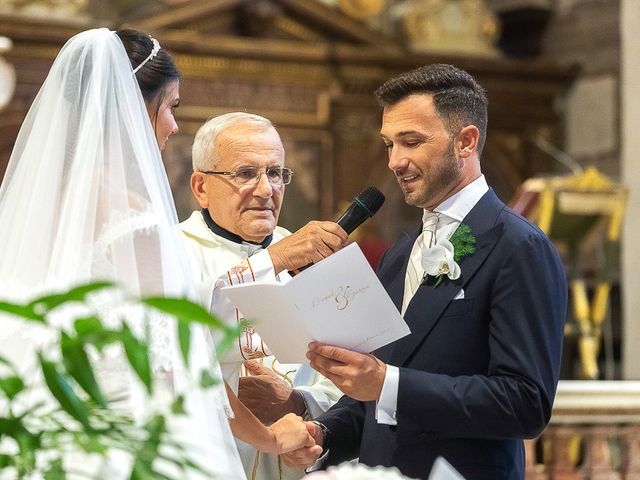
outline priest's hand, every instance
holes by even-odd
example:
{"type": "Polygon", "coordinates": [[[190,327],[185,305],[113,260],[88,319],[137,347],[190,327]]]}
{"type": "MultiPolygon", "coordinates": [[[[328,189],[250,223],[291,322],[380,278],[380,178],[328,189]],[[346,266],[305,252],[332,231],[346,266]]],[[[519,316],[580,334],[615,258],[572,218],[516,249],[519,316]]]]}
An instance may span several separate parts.
{"type": "Polygon", "coordinates": [[[271,369],[254,360],[248,360],[244,364],[250,376],[241,377],[239,381],[238,396],[241,402],[264,424],[270,424],[288,413],[294,413],[298,415],[304,415],[306,408],[302,393],[292,388],[290,384],[279,376],[271,369]]]}
{"type": "Polygon", "coordinates": [[[323,452],[323,433],[321,427],[312,422],[304,422],[307,428],[309,433],[315,440],[315,445],[303,447],[281,455],[282,460],[288,467],[298,469],[304,469],[309,467],[314,464],[323,452]]]}
{"type": "Polygon", "coordinates": [[[337,223],[328,221],[311,221],[293,234],[275,243],[267,248],[277,274],[284,270],[293,271],[305,266],[318,262],[344,247],[347,241],[347,234],[337,223]]]}
{"type": "Polygon", "coordinates": [[[349,350],[316,342],[311,342],[306,356],[310,361],[312,368],[333,382],[343,393],[356,400],[362,401],[379,400],[386,373],[386,364],[382,362],[373,355],[354,352],[349,350]]]}

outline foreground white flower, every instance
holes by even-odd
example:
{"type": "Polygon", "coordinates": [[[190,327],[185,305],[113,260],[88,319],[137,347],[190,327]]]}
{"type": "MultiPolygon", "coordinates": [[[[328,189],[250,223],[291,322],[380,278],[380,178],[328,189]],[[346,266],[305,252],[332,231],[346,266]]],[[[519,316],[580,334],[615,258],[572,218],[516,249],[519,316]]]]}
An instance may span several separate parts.
{"type": "Polygon", "coordinates": [[[438,277],[445,274],[450,280],[455,280],[460,277],[461,271],[459,266],[454,259],[454,246],[449,240],[444,238],[431,248],[425,251],[422,258],[422,265],[426,274],[431,276],[438,277]]]}
{"type": "Polygon", "coordinates": [[[338,466],[330,467],[325,471],[321,471],[313,473],[305,477],[305,479],[314,480],[408,480],[408,477],[403,476],[397,468],[375,467],[371,467],[361,464],[344,463],[338,466]]]}

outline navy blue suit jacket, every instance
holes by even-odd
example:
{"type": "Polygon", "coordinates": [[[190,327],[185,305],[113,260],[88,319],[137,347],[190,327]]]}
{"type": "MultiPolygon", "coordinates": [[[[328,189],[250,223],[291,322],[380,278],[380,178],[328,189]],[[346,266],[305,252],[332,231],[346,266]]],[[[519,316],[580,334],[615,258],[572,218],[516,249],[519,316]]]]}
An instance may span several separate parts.
{"type": "MultiPolygon", "coordinates": [[[[509,209],[489,189],[464,220],[476,238],[476,252],[460,260],[461,277],[434,287],[432,279],[422,284],[408,306],[404,316],[412,334],[373,353],[381,360],[400,369],[396,427],[378,424],[375,419],[375,402],[359,402],[345,396],[319,420],[329,428],[329,465],[358,456],[367,465],[397,466],[408,477],[427,478],[436,457],[443,456],[468,479],[524,479],[524,456],[523,439],[539,436],[549,420],[558,380],[567,300],[566,275],[559,256],[549,240],[538,228],[509,209]],[[453,299],[464,288],[464,299],[453,299]]],[[[401,309],[406,268],[411,250],[419,231],[398,241],[381,260],[377,274],[396,306],[401,309]]]]}

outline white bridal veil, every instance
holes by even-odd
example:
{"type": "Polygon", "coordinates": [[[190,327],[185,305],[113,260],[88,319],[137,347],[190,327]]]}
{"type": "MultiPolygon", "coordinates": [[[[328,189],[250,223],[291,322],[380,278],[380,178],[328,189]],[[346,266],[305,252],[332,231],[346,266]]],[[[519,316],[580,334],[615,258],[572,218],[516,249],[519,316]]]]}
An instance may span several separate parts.
{"type": "MultiPolygon", "coordinates": [[[[25,299],[47,291],[59,291],[82,282],[99,279],[114,280],[132,294],[192,295],[192,277],[178,228],[174,204],[151,123],[127,54],[118,36],[106,28],[80,33],[68,41],[57,57],[21,128],[0,191],[0,298],[25,299]]],[[[223,406],[226,401],[222,387],[207,391],[193,390],[187,396],[189,417],[180,429],[198,449],[205,451],[206,467],[216,473],[215,478],[244,478],[223,406]]],[[[155,367],[168,375],[168,384],[179,389],[186,386],[172,327],[166,319],[151,318],[155,367]]],[[[0,352],[16,357],[30,351],[30,335],[20,323],[8,324],[3,318],[0,330],[0,352]]],[[[193,368],[209,363],[211,348],[202,328],[193,333],[193,368]]]]}

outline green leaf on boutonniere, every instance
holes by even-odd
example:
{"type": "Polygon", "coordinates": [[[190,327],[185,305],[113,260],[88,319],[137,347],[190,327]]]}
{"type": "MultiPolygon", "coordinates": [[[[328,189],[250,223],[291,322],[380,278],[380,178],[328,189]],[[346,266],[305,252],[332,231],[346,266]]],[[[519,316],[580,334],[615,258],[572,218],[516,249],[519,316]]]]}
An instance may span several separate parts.
{"type": "Polygon", "coordinates": [[[468,225],[461,223],[450,238],[449,240],[454,248],[454,261],[457,263],[465,256],[473,254],[475,250],[476,239],[468,225]]]}

